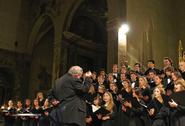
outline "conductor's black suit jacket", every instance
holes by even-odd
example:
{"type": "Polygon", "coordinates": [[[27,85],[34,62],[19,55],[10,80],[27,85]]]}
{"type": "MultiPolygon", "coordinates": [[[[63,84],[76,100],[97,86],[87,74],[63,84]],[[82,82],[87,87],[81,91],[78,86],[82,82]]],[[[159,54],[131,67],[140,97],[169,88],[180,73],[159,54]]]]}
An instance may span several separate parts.
{"type": "Polygon", "coordinates": [[[69,74],[68,73],[66,74],[57,80],[56,79],[56,83],[53,89],[54,97],[60,101],[60,104],[56,108],[51,114],[51,115],[55,121],[62,123],[72,123],[76,124],[80,126],[85,126],[86,108],[86,104],[84,99],[83,98],[84,93],[88,92],[90,85],[90,79],[88,78],[87,77],[83,83],[80,79],[74,78],[69,74]]]}

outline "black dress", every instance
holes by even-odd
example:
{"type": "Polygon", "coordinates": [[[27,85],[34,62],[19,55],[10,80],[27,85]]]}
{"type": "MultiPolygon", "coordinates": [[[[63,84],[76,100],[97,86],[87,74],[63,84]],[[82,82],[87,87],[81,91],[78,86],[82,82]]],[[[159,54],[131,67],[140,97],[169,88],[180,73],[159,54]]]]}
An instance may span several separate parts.
{"type": "Polygon", "coordinates": [[[104,120],[102,120],[102,126],[115,126],[116,124],[117,110],[116,105],[114,105],[113,110],[110,114],[107,115],[111,118],[110,119],[104,120]]]}
{"type": "Polygon", "coordinates": [[[170,114],[169,103],[167,103],[171,100],[170,99],[168,96],[164,95],[162,95],[163,103],[160,102],[155,98],[152,100],[150,105],[149,106],[150,110],[152,108],[154,108],[154,114],[155,115],[151,116],[152,123],[152,126],[168,126],[170,125],[169,121],[171,120],[169,120],[170,114]]]}
{"type": "Polygon", "coordinates": [[[41,99],[43,100],[39,100],[39,106],[43,106],[44,105],[45,99],[41,99]]]}
{"type": "MultiPolygon", "coordinates": [[[[20,117],[17,116],[15,120],[15,126],[22,126],[23,124],[23,119],[24,118],[20,117]]],[[[16,114],[22,114],[23,112],[23,108],[19,109],[16,109],[16,114]]]]}
{"type": "Polygon", "coordinates": [[[118,93],[117,92],[115,93],[112,91],[110,91],[112,95],[114,103],[115,104],[117,109],[120,107],[120,101],[118,99],[118,93]]]}
{"type": "Polygon", "coordinates": [[[123,104],[125,100],[126,101],[131,102],[132,98],[132,92],[128,92],[123,89],[124,90],[121,90],[119,94],[123,97],[122,98],[120,102],[121,105],[120,106],[118,109],[118,113],[116,121],[116,125],[119,126],[130,126],[131,113],[131,109],[127,107],[126,108],[123,104]]]}
{"type": "MultiPolygon", "coordinates": [[[[149,119],[144,117],[146,117],[146,112],[142,105],[137,100],[137,99],[132,97],[130,98],[129,98],[128,102],[131,102],[132,106],[132,108],[126,107],[125,107],[123,103],[122,107],[119,110],[118,116],[117,123],[118,126],[149,126],[148,123],[146,123],[148,120],[149,119]]],[[[141,103],[144,104],[144,103],[145,102],[141,103]]]]}
{"type": "Polygon", "coordinates": [[[101,126],[101,120],[99,119],[98,118],[95,112],[97,111],[93,111],[93,105],[91,104],[87,104],[87,118],[90,117],[92,118],[92,122],[86,124],[86,126],[101,126]]]}
{"type": "Polygon", "coordinates": [[[50,108],[43,108],[42,111],[42,115],[39,120],[39,126],[50,126],[50,122],[49,113],[51,112],[52,108],[53,107],[48,107],[50,108]]]}
{"type": "Polygon", "coordinates": [[[144,101],[139,100],[141,101],[139,101],[135,98],[133,97],[131,101],[132,105],[131,111],[130,126],[148,126],[148,123],[145,122],[148,122],[148,118],[145,118],[147,114],[146,115],[146,111],[145,109],[141,104],[145,105],[144,104],[144,101]]]}
{"type": "MultiPolygon", "coordinates": [[[[22,121],[23,126],[30,126],[30,118],[28,117],[23,117],[23,123],[22,121]]],[[[26,107],[23,109],[23,113],[31,113],[31,107],[26,107]]]]}
{"type": "MultiPolygon", "coordinates": [[[[32,126],[37,126],[39,122],[39,118],[41,117],[37,116],[34,116],[36,117],[31,117],[30,124],[32,126]]],[[[40,108],[34,108],[30,111],[34,114],[41,114],[42,113],[42,109],[40,108]]]]}
{"type": "Polygon", "coordinates": [[[13,126],[15,121],[15,117],[11,115],[15,114],[15,110],[16,112],[15,108],[8,108],[4,114],[3,112],[4,120],[4,126],[13,126]]]}
{"type": "Polygon", "coordinates": [[[185,126],[185,101],[184,99],[185,95],[185,91],[180,91],[182,92],[177,92],[173,94],[172,94],[171,98],[176,102],[178,103],[178,106],[175,110],[174,108],[171,114],[171,120],[170,118],[171,122],[171,126],[185,126]]]}

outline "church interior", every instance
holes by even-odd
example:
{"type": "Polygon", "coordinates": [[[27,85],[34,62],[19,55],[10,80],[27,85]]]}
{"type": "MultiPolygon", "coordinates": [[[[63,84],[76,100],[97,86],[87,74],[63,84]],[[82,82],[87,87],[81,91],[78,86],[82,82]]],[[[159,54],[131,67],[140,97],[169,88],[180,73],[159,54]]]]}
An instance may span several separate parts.
{"type": "Polygon", "coordinates": [[[163,63],[162,61],[164,57],[170,57],[173,61],[174,65],[178,68],[179,48],[179,44],[182,49],[185,49],[185,0],[0,0],[0,106],[5,101],[13,97],[14,99],[19,98],[34,97],[36,92],[40,90],[46,92],[51,88],[57,78],[67,72],[70,66],[75,65],[80,65],[86,71],[90,70],[98,72],[98,70],[102,68],[109,72],[112,70],[112,65],[116,63],[120,65],[122,62],[126,62],[132,67],[137,62],[141,63],[143,69],[145,69],[147,64],[147,60],[152,59],[156,62],[156,67],[160,69],[163,63]],[[130,30],[125,34],[126,36],[124,47],[119,43],[119,38],[118,31],[122,24],[127,24],[130,30]]]}

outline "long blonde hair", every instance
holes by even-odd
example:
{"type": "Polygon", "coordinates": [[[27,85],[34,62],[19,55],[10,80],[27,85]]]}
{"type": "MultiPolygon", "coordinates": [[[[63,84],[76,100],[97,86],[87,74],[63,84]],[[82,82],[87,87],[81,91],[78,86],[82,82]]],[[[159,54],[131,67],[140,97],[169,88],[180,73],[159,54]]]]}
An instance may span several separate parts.
{"type": "Polygon", "coordinates": [[[132,89],[130,80],[127,79],[123,81],[123,84],[125,83],[129,84],[128,85],[127,90],[124,86],[124,84],[123,87],[123,89],[128,92],[130,92],[128,93],[132,92],[132,89]]]}
{"type": "Polygon", "coordinates": [[[108,94],[108,95],[110,98],[110,100],[107,105],[106,108],[108,110],[111,112],[113,111],[114,103],[112,95],[109,91],[107,91],[103,94],[106,95],[104,94],[108,94]]]}
{"type": "MultiPolygon", "coordinates": [[[[174,84],[175,85],[179,85],[177,84],[181,85],[181,91],[185,90],[185,80],[183,79],[179,79],[175,81],[174,84]]],[[[174,92],[176,92],[175,88],[174,87],[174,92]]]]}
{"type": "Polygon", "coordinates": [[[149,87],[148,82],[147,80],[146,77],[142,76],[139,77],[139,88],[141,88],[142,89],[144,87],[146,88],[149,87]],[[144,83],[142,84],[140,83],[140,81],[142,79],[144,83]],[[144,85],[143,85],[144,84],[144,85]]]}
{"type": "Polygon", "coordinates": [[[161,97],[163,93],[164,94],[165,94],[165,90],[162,86],[158,85],[160,86],[156,86],[153,91],[152,98],[155,98],[155,94],[154,93],[156,89],[159,89],[161,97]]]}

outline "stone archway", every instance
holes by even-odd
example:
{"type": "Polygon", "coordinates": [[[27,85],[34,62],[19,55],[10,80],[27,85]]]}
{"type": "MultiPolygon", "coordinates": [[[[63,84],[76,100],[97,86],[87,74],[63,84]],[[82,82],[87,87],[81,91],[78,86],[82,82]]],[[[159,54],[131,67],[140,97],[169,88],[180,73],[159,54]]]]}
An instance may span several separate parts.
{"type": "Polygon", "coordinates": [[[103,6],[104,2],[106,3],[106,0],[97,1],[99,0],[92,1],[88,1],[82,0],[79,2],[73,4],[75,4],[74,8],[70,10],[68,15],[65,21],[63,36],[62,41],[62,47],[61,51],[65,51],[61,53],[62,55],[62,61],[64,58],[68,59],[66,63],[61,65],[61,66],[65,72],[71,65],[76,65],[74,64],[80,65],[86,70],[88,69],[98,71],[99,68],[106,68],[106,53],[107,49],[106,46],[107,42],[106,21],[107,16],[106,15],[106,8],[98,7],[95,5],[99,5],[101,1],[103,6]],[[87,10],[91,9],[92,11],[90,12],[87,10]]]}
{"type": "MultiPolygon", "coordinates": [[[[112,63],[113,64],[118,62],[118,38],[117,40],[118,35],[117,34],[120,23],[126,20],[126,0],[120,1],[108,0],[104,0],[105,3],[106,1],[106,5],[107,11],[104,16],[106,16],[107,19],[105,24],[106,42],[107,49],[106,50],[106,60],[104,60],[104,64],[108,65],[107,66],[107,71],[111,72],[112,63]],[[120,11],[121,10],[123,11],[120,11]]],[[[79,10],[83,4],[88,2],[88,0],[81,0],[77,2],[77,1],[74,2],[71,8],[72,8],[68,13],[66,17],[67,17],[64,23],[63,31],[66,32],[70,31],[71,26],[74,20],[76,14],[79,10]]],[[[93,16],[85,14],[86,15],[81,15],[81,17],[85,17],[85,19],[89,19],[92,21],[93,17],[95,19],[94,21],[98,25],[103,25],[97,20],[96,20],[93,16]]],[[[67,57],[70,55],[69,52],[70,52],[68,48],[64,53],[68,52],[69,53],[61,57],[67,57]]],[[[67,68],[68,67],[62,64],[62,68],[65,68],[62,70],[66,71],[67,68]]],[[[96,0],[90,2],[90,4],[96,4],[96,0]]],[[[65,46],[63,39],[61,44],[65,46]]],[[[75,38],[71,33],[71,38],[74,37],[73,39],[75,39],[75,38]]],[[[103,0],[99,1],[98,1],[99,3],[103,1],[103,0]]],[[[64,36],[62,39],[64,38],[64,39],[66,38],[65,35],[64,36]]],[[[92,7],[90,10],[91,11],[93,11],[92,7]]],[[[68,33],[68,37],[70,38],[69,35],[68,33]]],[[[90,40],[92,39],[88,39],[86,40],[90,40]]],[[[76,61],[72,61],[70,62],[74,62],[76,61]]],[[[60,59],[63,61],[65,60],[60,59]]],[[[79,36],[81,37],[80,34],[79,36]]],[[[62,52],[61,54],[63,54],[62,52]]]]}
{"type": "Polygon", "coordinates": [[[33,28],[33,29],[30,40],[33,43],[29,43],[31,48],[29,50],[32,56],[31,67],[30,76],[29,87],[33,87],[31,88],[29,88],[29,96],[34,97],[34,94],[31,92],[44,91],[42,92],[47,92],[47,91],[51,86],[53,66],[53,49],[55,36],[54,29],[54,25],[51,18],[48,16],[44,16],[44,19],[41,17],[38,21],[33,28]]]}
{"type": "Polygon", "coordinates": [[[33,27],[29,37],[27,49],[29,54],[32,54],[33,48],[34,50],[34,45],[38,45],[37,44],[40,38],[42,38],[42,37],[45,33],[46,32],[50,29],[51,29],[51,27],[55,25],[54,18],[52,15],[48,14],[44,14],[40,16],[35,23],[33,27]],[[42,31],[39,31],[43,28],[41,28],[43,25],[48,19],[51,20],[52,24],[51,22],[50,26],[46,27],[48,28],[42,31]],[[41,32],[43,33],[38,33],[41,32]]]}

